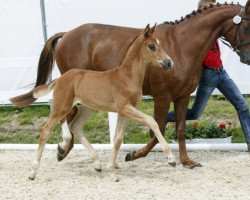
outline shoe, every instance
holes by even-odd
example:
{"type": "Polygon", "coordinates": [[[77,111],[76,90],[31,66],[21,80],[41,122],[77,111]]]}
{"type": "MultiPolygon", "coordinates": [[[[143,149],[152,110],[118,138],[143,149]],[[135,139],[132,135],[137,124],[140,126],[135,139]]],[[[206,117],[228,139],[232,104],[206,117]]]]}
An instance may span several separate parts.
{"type": "Polygon", "coordinates": [[[248,145],[248,151],[250,154],[250,142],[248,145]]]}

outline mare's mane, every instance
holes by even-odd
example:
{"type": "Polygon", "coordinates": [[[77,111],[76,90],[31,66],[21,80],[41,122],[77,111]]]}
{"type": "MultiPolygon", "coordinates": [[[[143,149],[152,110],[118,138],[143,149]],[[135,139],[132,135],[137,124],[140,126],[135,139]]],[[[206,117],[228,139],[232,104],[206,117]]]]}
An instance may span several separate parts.
{"type": "Polygon", "coordinates": [[[197,13],[201,13],[206,10],[216,7],[227,6],[231,6],[240,5],[238,1],[237,4],[234,4],[232,1],[230,4],[226,2],[223,4],[217,3],[216,5],[212,4],[211,4],[208,6],[206,6],[201,9],[199,9],[192,11],[192,13],[185,16],[186,17],[181,17],[181,19],[180,20],[170,21],[164,22],[164,24],[169,24],[173,25],[180,24],[178,23],[185,21],[183,20],[191,19],[189,18],[193,17],[197,15],[197,13]]]}

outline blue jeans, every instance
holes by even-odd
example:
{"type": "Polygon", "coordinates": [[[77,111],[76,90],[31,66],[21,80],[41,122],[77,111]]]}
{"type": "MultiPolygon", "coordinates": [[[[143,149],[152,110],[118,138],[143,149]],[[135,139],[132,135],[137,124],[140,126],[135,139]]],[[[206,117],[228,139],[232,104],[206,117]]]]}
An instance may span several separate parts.
{"type": "MultiPolygon", "coordinates": [[[[189,120],[195,120],[199,118],[204,110],[210,96],[216,87],[226,98],[226,99],[230,101],[237,111],[239,120],[244,133],[245,138],[247,144],[250,144],[250,116],[247,102],[232,79],[229,76],[223,67],[219,69],[207,68],[203,68],[200,82],[198,86],[196,95],[194,103],[191,109],[188,109],[186,119],[189,120]]],[[[170,122],[176,121],[175,120],[174,112],[169,112],[167,117],[167,121],[170,122]]]]}

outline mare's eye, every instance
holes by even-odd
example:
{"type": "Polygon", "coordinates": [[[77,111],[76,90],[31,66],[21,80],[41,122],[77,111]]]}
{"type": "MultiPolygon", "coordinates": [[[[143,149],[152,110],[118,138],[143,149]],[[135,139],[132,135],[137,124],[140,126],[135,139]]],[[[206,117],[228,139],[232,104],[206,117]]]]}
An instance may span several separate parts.
{"type": "Polygon", "coordinates": [[[156,48],[154,44],[149,44],[148,47],[151,51],[156,51],[156,48]]]}

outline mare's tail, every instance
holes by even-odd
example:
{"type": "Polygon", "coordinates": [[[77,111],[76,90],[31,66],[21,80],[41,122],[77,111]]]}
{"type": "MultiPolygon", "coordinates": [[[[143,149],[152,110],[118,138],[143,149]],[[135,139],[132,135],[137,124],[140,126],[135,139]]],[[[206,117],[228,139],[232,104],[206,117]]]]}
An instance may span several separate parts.
{"type": "MultiPolygon", "coordinates": [[[[54,49],[58,41],[65,33],[66,32],[62,32],[56,34],[50,38],[49,39],[46,43],[41,53],[39,60],[38,66],[36,83],[34,87],[34,88],[38,86],[46,84],[48,78],[52,71],[54,59],[54,49]]],[[[29,105],[34,102],[37,98],[33,96],[33,90],[31,90],[31,91],[25,94],[11,98],[10,101],[17,107],[24,107],[29,105]]]]}
{"type": "Polygon", "coordinates": [[[55,87],[55,84],[57,79],[56,79],[51,82],[45,85],[41,85],[36,87],[31,91],[32,93],[33,98],[37,98],[36,99],[47,94],[48,93],[55,87]]]}

